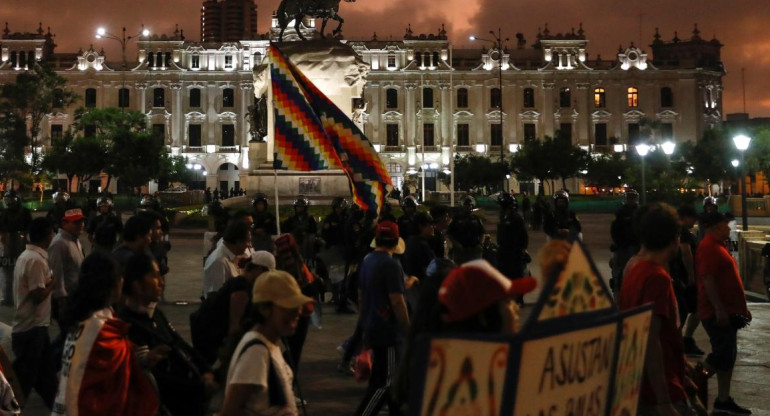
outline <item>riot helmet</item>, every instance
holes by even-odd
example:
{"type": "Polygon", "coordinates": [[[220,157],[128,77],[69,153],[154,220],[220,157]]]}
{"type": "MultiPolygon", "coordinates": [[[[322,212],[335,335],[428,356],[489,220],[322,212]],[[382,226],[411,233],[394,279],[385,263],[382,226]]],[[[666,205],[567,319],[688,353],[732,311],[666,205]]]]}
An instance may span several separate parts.
{"type": "Polygon", "coordinates": [[[21,201],[20,197],[18,195],[14,190],[10,190],[5,192],[3,196],[3,204],[6,209],[12,209],[16,208],[20,205],[21,201]]]}
{"type": "Polygon", "coordinates": [[[625,193],[625,203],[628,204],[638,205],[639,201],[639,194],[636,190],[632,189],[628,189],[625,193]]]}
{"type": "Polygon", "coordinates": [[[69,193],[68,193],[64,191],[56,191],[52,196],[53,202],[56,204],[61,203],[65,204],[69,201],[70,197],[69,193]]]}
{"type": "Polygon", "coordinates": [[[268,200],[265,194],[263,193],[257,193],[252,201],[252,205],[256,210],[257,208],[259,203],[263,203],[264,204],[264,208],[267,209],[268,205],[268,200]]]}
{"type": "Polygon", "coordinates": [[[555,192],[553,196],[554,206],[557,208],[563,207],[564,208],[568,207],[569,203],[569,195],[567,191],[562,189],[555,192]]]}
{"type": "Polygon", "coordinates": [[[345,198],[341,197],[336,197],[331,201],[331,206],[332,210],[336,210],[336,209],[340,208],[344,210],[348,208],[348,202],[345,198]]]}
{"type": "Polygon", "coordinates": [[[475,198],[470,195],[466,195],[462,200],[462,206],[466,209],[472,211],[476,209],[476,202],[475,198]]]}
{"type": "Polygon", "coordinates": [[[420,205],[419,204],[414,196],[410,195],[404,198],[402,204],[402,208],[415,208],[420,205]]]}
{"type": "Polygon", "coordinates": [[[507,209],[511,208],[516,209],[518,206],[516,198],[511,194],[507,192],[501,192],[496,199],[498,203],[502,209],[507,209]]]}

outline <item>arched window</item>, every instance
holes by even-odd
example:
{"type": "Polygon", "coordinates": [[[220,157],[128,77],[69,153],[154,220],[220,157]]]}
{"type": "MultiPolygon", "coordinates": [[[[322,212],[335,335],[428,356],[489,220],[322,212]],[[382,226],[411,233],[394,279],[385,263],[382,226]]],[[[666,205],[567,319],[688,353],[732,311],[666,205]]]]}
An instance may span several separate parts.
{"type": "Polygon", "coordinates": [[[492,88],[490,91],[490,106],[493,108],[500,108],[501,106],[502,101],[501,90],[498,88],[492,88]]]}
{"type": "Polygon", "coordinates": [[[171,65],[172,60],[172,56],[171,52],[166,52],[165,54],[165,58],[164,67],[170,67],[171,65]]]}
{"type": "Polygon", "coordinates": [[[393,53],[387,55],[387,67],[390,68],[395,68],[396,66],[396,58],[395,54],[391,54],[393,53]]]}
{"type": "Polygon", "coordinates": [[[97,98],[96,89],[92,88],[87,88],[85,91],[85,107],[89,108],[93,108],[96,107],[96,102],[97,98]]]}
{"type": "Polygon", "coordinates": [[[156,55],[156,62],[155,66],[158,67],[162,67],[163,65],[163,54],[162,52],[158,52],[156,55]]]}
{"type": "Polygon", "coordinates": [[[27,58],[26,60],[27,55],[26,52],[22,51],[20,52],[19,53],[19,67],[24,68],[27,64],[27,58]]]}
{"type": "Polygon", "coordinates": [[[431,55],[429,52],[425,52],[423,58],[423,62],[426,67],[432,66],[431,59],[431,55]]]}
{"type": "Polygon", "coordinates": [[[672,89],[669,87],[663,87],[660,91],[661,96],[660,97],[660,106],[664,108],[669,108],[674,106],[674,99],[672,89]]]}
{"type": "Polygon", "coordinates": [[[566,87],[560,89],[559,98],[560,107],[563,108],[567,108],[571,107],[571,89],[566,87]]]}
{"type": "Polygon", "coordinates": [[[433,52],[433,66],[436,67],[438,66],[439,62],[439,53],[437,52],[433,52]]]}
{"type": "Polygon", "coordinates": [[[165,90],[162,88],[155,88],[153,91],[153,107],[160,108],[165,107],[165,90]]]}
{"type": "Polygon", "coordinates": [[[423,66],[422,55],[422,54],[418,52],[416,53],[415,54],[415,59],[418,67],[419,66],[423,66]]]}
{"type": "Polygon", "coordinates": [[[10,56],[11,67],[15,68],[17,65],[17,52],[15,51],[11,51],[10,56]]]}
{"type": "Polygon", "coordinates": [[[197,54],[195,54],[191,56],[191,68],[194,69],[199,69],[200,67],[200,56],[197,54]]]}
{"type": "Polygon", "coordinates": [[[523,104],[524,108],[534,108],[535,106],[535,96],[533,88],[525,88],[523,91],[523,104]]]}
{"type": "Polygon", "coordinates": [[[198,88],[194,88],[190,90],[189,99],[189,107],[193,108],[197,108],[200,107],[201,103],[201,90],[198,88]]]}
{"type": "Polygon", "coordinates": [[[466,88],[459,88],[457,91],[457,107],[460,108],[467,108],[468,106],[468,89],[466,88]]]}
{"type": "Polygon", "coordinates": [[[147,62],[149,67],[153,67],[155,66],[155,62],[154,57],[155,56],[153,52],[149,52],[147,56],[147,62]]]}
{"type": "Polygon", "coordinates": [[[386,108],[389,109],[394,109],[398,108],[398,92],[395,88],[390,88],[386,90],[386,108]]]}
{"type": "Polygon", "coordinates": [[[638,107],[638,89],[634,87],[629,87],[627,90],[627,95],[628,107],[632,107],[633,108],[638,107]]]}
{"type": "Polygon", "coordinates": [[[605,89],[603,88],[596,88],[594,91],[594,99],[595,107],[598,108],[602,108],[606,107],[606,100],[605,89]]]}
{"type": "Polygon", "coordinates": [[[423,108],[433,108],[434,105],[433,100],[434,102],[433,93],[433,89],[429,87],[425,87],[424,89],[423,87],[423,108]]]}

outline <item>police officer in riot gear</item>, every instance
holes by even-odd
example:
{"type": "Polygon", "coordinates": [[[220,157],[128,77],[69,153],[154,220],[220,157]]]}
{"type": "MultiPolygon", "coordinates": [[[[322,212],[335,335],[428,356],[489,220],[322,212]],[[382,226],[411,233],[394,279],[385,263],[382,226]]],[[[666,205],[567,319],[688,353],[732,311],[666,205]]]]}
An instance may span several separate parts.
{"type": "Polygon", "coordinates": [[[11,190],[6,192],[3,196],[3,205],[5,210],[0,213],[0,241],[3,247],[3,256],[0,261],[5,278],[3,305],[11,306],[14,305],[13,298],[13,271],[16,259],[25,249],[27,231],[32,221],[31,211],[21,204],[21,199],[15,191],[11,190]]]}
{"type": "Polygon", "coordinates": [[[252,236],[252,247],[254,251],[263,250],[274,253],[273,236],[277,235],[277,222],[275,216],[270,212],[268,202],[266,195],[262,193],[258,193],[252,201],[254,222],[252,236]]]}
{"type": "Polygon", "coordinates": [[[456,264],[462,264],[468,261],[478,259],[482,257],[482,243],[485,232],[484,227],[480,218],[472,213],[476,210],[476,204],[475,199],[471,196],[466,196],[462,202],[462,210],[453,219],[448,228],[448,237],[450,238],[452,245],[451,257],[456,264]]]}
{"type": "Polygon", "coordinates": [[[146,194],[142,196],[137,212],[146,211],[152,211],[158,214],[161,218],[162,231],[166,237],[169,235],[170,229],[170,222],[167,215],[161,204],[160,198],[149,194],[146,194]]]}
{"type": "Polygon", "coordinates": [[[325,243],[323,253],[318,257],[323,257],[326,269],[332,282],[332,302],[336,304],[336,311],[339,313],[348,313],[353,312],[348,308],[347,301],[347,297],[344,290],[344,279],[346,267],[345,252],[346,244],[345,225],[347,218],[348,201],[341,197],[336,197],[332,200],[331,207],[331,212],[323,220],[321,226],[321,236],[325,243]],[[342,280],[332,279],[332,272],[342,274],[342,280]]]}
{"type": "Polygon", "coordinates": [[[410,195],[404,198],[402,205],[403,214],[399,217],[397,222],[400,236],[406,241],[410,236],[416,233],[414,222],[414,218],[417,211],[417,207],[419,206],[415,197],[410,195]]]}
{"type": "Polygon", "coordinates": [[[497,228],[497,234],[498,254],[497,259],[498,269],[506,276],[511,279],[521,278],[524,274],[528,256],[527,252],[528,244],[528,232],[523,218],[518,212],[518,205],[514,196],[506,192],[502,192],[498,197],[498,203],[500,207],[500,221],[497,228]]]}
{"type": "Polygon", "coordinates": [[[93,245],[93,250],[103,249],[106,253],[111,253],[117,241],[118,236],[122,233],[123,225],[120,219],[113,210],[113,202],[112,198],[106,195],[102,195],[97,200],[97,206],[98,214],[89,220],[86,229],[89,240],[93,245]]]}
{"type": "Polygon", "coordinates": [[[639,251],[640,245],[638,237],[634,230],[633,223],[633,217],[639,206],[639,193],[633,189],[629,189],[625,194],[625,204],[617,210],[615,214],[615,218],[611,225],[611,233],[612,243],[611,250],[613,253],[610,263],[612,274],[610,285],[614,292],[618,294],[622,283],[623,272],[629,259],[639,251]]]}
{"type": "Polygon", "coordinates": [[[574,211],[569,209],[569,194],[564,190],[559,190],[553,195],[554,207],[553,211],[545,214],[543,228],[546,234],[553,239],[565,239],[571,236],[579,237],[582,230],[581,224],[574,211]]]}
{"type": "Polygon", "coordinates": [[[310,201],[303,196],[299,196],[294,202],[294,215],[291,216],[281,224],[282,232],[289,233],[293,235],[305,262],[310,263],[314,261],[315,253],[314,242],[317,231],[317,221],[308,212],[310,201]]]}
{"type": "Polygon", "coordinates": [[[48,211],[46,217],[52,225],[54,233],[57,233],[61,222],[61,218],[63,217],[66,210],[74,208],[74,204],[70,203],[70,197],[69,193],[62,191],[57,191],[52,196],[54,204],[51,210],[48,211]]]}

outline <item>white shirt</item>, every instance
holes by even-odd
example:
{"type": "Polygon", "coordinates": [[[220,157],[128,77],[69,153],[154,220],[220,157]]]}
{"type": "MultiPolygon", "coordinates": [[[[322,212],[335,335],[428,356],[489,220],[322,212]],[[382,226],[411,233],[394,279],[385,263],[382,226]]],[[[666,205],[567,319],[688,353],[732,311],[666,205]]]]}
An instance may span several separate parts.
{"type": "Polygon", "coordinates": [[[209,256],[206,260],[204,267],[203,278],[203,294],[206,298],[209,293],[217,291],[224,285],[225,281],[238,276],[240,271],[236,262],[236,255],[229,250],[225,244],[218,246],[209,256]]]}
{"type": "Polygon", "coordinates": [[[80,268],[85,256],[78,238],[60,228],[48,249],[49,259],[49,265],[53,274],[58,280],[54,293],[55,298],[65,297],[71,295],[77,285],[80,268]]]}
{"type": "Polygon", "coordinates": [[[17,259],[13,274],[13,290],[15,302],[15,311],[12,324],[14,333],[23,332],[41,326],[45,327],[49,326],[51,317],[51,297],[50,293],[42,302],[36,304],[29,295],[34,289],[43,288],[51,279],[51,271],[48,264],[48,255],[47,251],[35,245],[27,244],[26,249],[17,259]]]}
{"type": "Polygon", "coordinates": [[[290,367],[285,361],[280,347],[266,339],[263,335],[252,329],[244,335],[235,350],[228,370],[225,394],[226,396],[231,385],[238,384],[258,385],[263,387],[259,394],[249,397],[245,408],[253,414],[261,416],[294,416],[298,414],[292,386],[293,380],[293,373],[290,367]],[[269,406],[268,375],[270,360],[282,384],[287,403],[284,407],[269,406]],[[255,338],[261,340],[265,345],[252,345],[241,354],[244,346],[255,338]]]}

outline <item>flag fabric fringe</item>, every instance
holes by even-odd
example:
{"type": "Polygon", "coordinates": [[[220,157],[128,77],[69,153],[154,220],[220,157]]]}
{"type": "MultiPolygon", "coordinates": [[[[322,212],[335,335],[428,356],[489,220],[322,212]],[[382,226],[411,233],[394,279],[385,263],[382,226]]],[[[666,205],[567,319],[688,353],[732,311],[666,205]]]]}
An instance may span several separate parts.
{"type": "Polygon", "coordinates": [[[343,169],[350,182],[354,200],[363,210],[380,210],[385,201],[385,197],[392,184],[390,177],[375,149],[357,126],[327,97],[288,60],[275,45],[271,45],[269,50],[275,118],[275,168],[305,171],[332,169],[343,169]]]}

